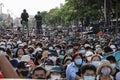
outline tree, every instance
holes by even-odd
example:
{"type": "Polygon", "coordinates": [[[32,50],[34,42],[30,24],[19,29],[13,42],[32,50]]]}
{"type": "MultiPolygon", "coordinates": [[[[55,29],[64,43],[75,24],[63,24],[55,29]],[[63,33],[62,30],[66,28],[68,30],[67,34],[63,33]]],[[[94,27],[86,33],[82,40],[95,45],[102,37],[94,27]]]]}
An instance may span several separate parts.
{"type": "MultiPolygon", "coordinates": [[[[43,11],[45,19],[44,22],[48,23],[50,25],[55,25],[53,26],[61,25],[72,24],[77,23],[78,26],[78,22],[81,21],[82,23],[86,21],[88,23],[83,24],[88,26],[90,24],[90,20],[88,20],[86,19],[90,19],[92,20],[93,18],[96,22],[97,21],[102,18],[104,19],[104,0],[90,0],[92,1],[88,0],[66,0],[66,3],[59,8],[55,8],[50,10],[49,12],[45,12],[45,14],[43,11]]],[[[118,6],[116,5],[117,1],[119,5],[120,1],[118,0],[107,0],[107,4],[106,8],[108,9],[106,9],[107,11],[108,24],[111,19],[112,18],[116,16],[115,12],[116,14],[116,12],[120,13],[120,6],[118,6]],[[117,10],[116,11],[116,6],[117,6],[117,10]],[[113,15],[113,17],[110,16],[113,15]]],[[[120,17],[119,13],[118,16],[119,17],[120,17]]]]}

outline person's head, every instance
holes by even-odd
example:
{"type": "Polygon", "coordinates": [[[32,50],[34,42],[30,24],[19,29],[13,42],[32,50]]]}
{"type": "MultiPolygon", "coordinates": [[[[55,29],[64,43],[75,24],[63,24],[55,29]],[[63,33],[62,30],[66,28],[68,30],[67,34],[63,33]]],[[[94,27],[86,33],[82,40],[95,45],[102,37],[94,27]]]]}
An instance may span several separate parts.
{"type": "Polygon", "coordinates": [[[70,55],[74,52],[73,47],[71,45],[69,48],[68,46],[66,53],[70,55]]]}
{"type": "Polygon", "coordinates": [[[73,43],[73,47],[76,52],[79,48],[80,46],[80,44],[79,43],[73,43]]]}
{"type": "Polygon", "coordinates": [[[115,52],[117,51],[117,47],[113,44],[111,46],[110,44],[110,48],[114,51],[112,52],[115,52]]]}
{"type": "Polygon", "coordinates": [[[42,53],[42,58],[43,58],[47,59],[48,57],[49,52],[46,50],[45,49],[42,53]]]}
{"type": "Polygon", "coordinates": [[[47,71],[51,70],[54,65],[54,62],[52,60],[48,59],[44,61],[45,67],[45,68],[47,71]]]}
{"type": "Polygon", "coordinates": [[[31,75],[32,79],[46,79],[46,73],[47,73],[45,69],[42,67],[39,66],[35,68],[32,72],[32,77],[31,75]]]}
{"type": "Polygon", "coordinates": [[[68,45],[67,46],[67,50],[72,49],[74,47],[72,46],[74,45],[70,44],[68,45]]]}
{"type": "Polygon", "coordinates": [[[109,61],[108,60],[104,60],[102,61],[101,62],[101,63],[99,67],[97,69],[97,75],[111,75],[113,71],[113,69],[109,61]]]}
{"type": "Polygon", "coordinates": [[[81,67],[81,76],[82,76],[84,80],[89,80],[87,79],[95,80],[96,72],[96,67],[94,65],[90,64],[87,64],[81,67]]]}
{"type": "Polygon", "coordinates": [[[96,54],[91,57],[91,61],[101,61],[101,59],[100,55],[96,54]]]}
{"type": "Polygon", "coordinates": [[[56,45],[55,48],[55,50],[60,50],[61,48],[61,46],[60,45],[56,45]]]}
{"type": "Polygon", "coordinates": [[[29,53],[33,53],[34,51],[34,47],[31,45],[32,46],[28,46],[28,51],[29,53]]]}
{"type": "Polygon", "coordinates": [[[27,77],[27,76],[29,72],[30,64],[29,63],[25,61],[22,61],[18,63],[17,68],[17,72],[20,77],[27,77]]]}
{"type": "Polygon", "coordinates": [[[116,60],[114,56],[108,56],[106,59],[110,62],[112,67],[115,68],[116,66],[116,60]]]}
{"type": "Polygon", "coordinates": [[[60,60],[63,60],[65,56],[65,50],[60,50],[59,55],[60,60]]]}
{"type": "Polygon", "coordinates": [[[35,57],[35,65],[40,65],[42,62],[41,57],[42,59],[42,54],[36,54],[35,57]]]}
{"type": "Polygon", "coordinates": [[[87,50],[91,50],[92,49],[90,44],[84,44],[85,49],[87,50]]]}
{"type": "Polygon", "coordinates": [[[96,54],[92,56],[91,59],[91,64],[92,64],[97,67],[100,65],[101,58],[100,55],[96,54]]]}
{"type": "Polygon", "coordinates": [[[38,11],[37,14],[40,14],[40,11],[38,11]]]}
{"type": "Polygon", "coordinates": [[[48,58],[54,62],[56,62],[57,58],[58,60],[58,55],[56,51],[55,50],[51,50],[50,52],[49,50],[48,58]]]}
{"type": "Polygon", "coordinates": [[[62,77],[61,74],[62,70],[60,66],[55,66],[51,69],[50,73],[51,71],[50,75],[51,79],[55,79],[53,80],[57,79],[60,79],[62,77]]]}
{"type": "Polygon", "coordinates": [[[83,62],[83,58],[82,54],[76,53],[78,54],[74,54],[73,59],[74,63],[78,66],[81,66],[83,62]]]}
{"type": "Polygon", "coordinates": [[[7,55],[12,58],[13,57],[13,53],[12,53],[11,49],[7,48],[6,51],[7,55]]]}
{"type": "Polygon", "coordinates": [[[18,48],[24,48],[24,44],[23,43],[19,43],[21,44],[18,44],[18,48]]]}
{"type": "Polygon", "coordinates": [[[26,54],[25,50],[22,48],[18,48],[15,55],[16,58],[20,58],[20,60],[22,56],[26,54]]]}
{"type": "Polygon", "coordinates": [[[26,12],[26,9],[24,9],[23,12],[26,12]]]}
{"type": "Polygon", "coordinates": [[[108,46],[107,45],[104,49],[104,53],[105,55],[109,55],[113,50],[108,46]]]}
{"type": "Polygon", "coordinates": [[[39,42],[36,44],[36,47],[38,47],[42,48],[43,46],[43,44],[39,42]]]}
{"type": "Polygon", "coordinates": [[[72,59],[68,58],[67,58],[64,63],[65,66],[69,65],[72,61],[72,59]]]}

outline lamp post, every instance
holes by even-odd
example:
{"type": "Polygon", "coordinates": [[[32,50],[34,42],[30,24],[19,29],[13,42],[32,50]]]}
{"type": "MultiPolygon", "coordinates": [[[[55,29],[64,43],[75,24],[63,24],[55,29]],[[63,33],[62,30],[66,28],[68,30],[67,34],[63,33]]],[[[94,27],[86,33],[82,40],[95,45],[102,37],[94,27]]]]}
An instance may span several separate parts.
{"type": "Polygon", "coordinates": [[[104,0],[104,12],[105,24],[105,28],[107,23],[107,19],[106,8],[106,0],[104,0]]]}
{"type": "Polygon", "coordinates": [[[119,31],[118,26],[118,0],[116,0],[116,33],[119,31]]]}
{"type": "Polygon", "coordinates": [[[0,3],[0,20],[1,22],[3,17],[2,16],[2,7],[4,7],[3,3],[0,3]]]}

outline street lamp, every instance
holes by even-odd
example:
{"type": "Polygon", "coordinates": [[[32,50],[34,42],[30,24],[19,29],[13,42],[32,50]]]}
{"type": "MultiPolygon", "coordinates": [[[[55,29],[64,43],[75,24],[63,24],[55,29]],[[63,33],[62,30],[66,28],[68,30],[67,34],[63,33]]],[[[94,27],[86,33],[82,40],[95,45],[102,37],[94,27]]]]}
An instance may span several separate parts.
{"type": "Polygon", "coordinates": [[[2,7],[4,7],[3,3],[0,3],[0,21],[2,21],[2,7]]]}
{"type": "Polygon", "coordinates": [[[106,27],[107,19],[106,8],[106,0],[104,0],[104,15],[105,21],[105,25],[106,27]]]}

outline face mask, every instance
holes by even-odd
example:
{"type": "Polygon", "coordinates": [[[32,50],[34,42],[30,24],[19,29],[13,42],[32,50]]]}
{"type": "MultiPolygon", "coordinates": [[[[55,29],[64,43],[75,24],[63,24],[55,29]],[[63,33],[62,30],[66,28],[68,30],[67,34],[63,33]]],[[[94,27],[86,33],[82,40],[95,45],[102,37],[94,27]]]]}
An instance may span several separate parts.
{"type": "Polygon", "coordinates": [[[29,72],[30,71],[21,71],[21,73],[23,76],[27,76],[29,72]]]}
{"type": "Polygon", "coordinates": [[[58,54],[60,51],[60,50],[56,50],[58,54]]]}
{"type": "Polygon", "coordinates": [[[92,64],[96,67],[98,67],[100,65],[100,61],[93,61],[92,64]]]}
{"type": "Polygon", "coordinates": [[[106,69],[102,69],[101,72],[102,74],[106,75],[110,74],[111,70],[110,68],[106,69]]]}
{"type": "Polygon", "coordinates": [[[116,49],[113,49],[113,52],[116,52],[116,49]]]}
{"type": "Polygon", "coordinates": [[[60,79],[60,75],[51,75],[51,79],[53,80],[58,79],[60,79]]]}
{"type": "Polygon", "coordinates": [[[71,54],[73,51],[73,49],[70,49],[66,52],[69,54],[71,54]]]}
{"type": "Polygon", "coordinates": [[[11,45],[7,45],[7,48],[11,49],[11,45]]]}
{"type": "Polygon", "coordinates": [[[79,50],[79,53],[83,54],[87,51],[83,49],[84,50],[79,50]]]}
{"type": "Polygon", "coordinates": [[[48,58],[54,62],[57,60],[57,57],[53,56],[48,58]]]}
{"type": "Polygon", "coordinates": [[[51,46],[50,45],[49,50],[53,50],[53,47],[51,46]]]}
{"type": "Polygon", "coordinates": [[[81,65],[82,63],[82,59],[76,59],[75,62],[77,65],[81,65]]]}
{"type": "Polygon", "coordinates": [[[59,55],[59,57],[62,61],[64,59],[64,55],[59,55]]]}
{"type": "Polygon", "coordinates": [[[91,76],[84,76],[84,80],[95,80],[95,77],[91,76]]]}
{"type": "Polygon", "coordinates": [[[112,68],[114,69],[116,66],[116,64],[111,64],[112,68]]]}
{"type": "Polygon", "coordinates": [[[45,69],[48,71],[52,69],[53,66],[49,65],[45,65],[45,69]]]}
{"type": "Polygon", "coordinates": [[[4,45],[0,46],[0,47],[5,49],[6,47],[4,45]]]}
{"type": "Polygon", "coordinates": [[[35,41],[35,39],[32,39],[32,41],[35,41]]]}

